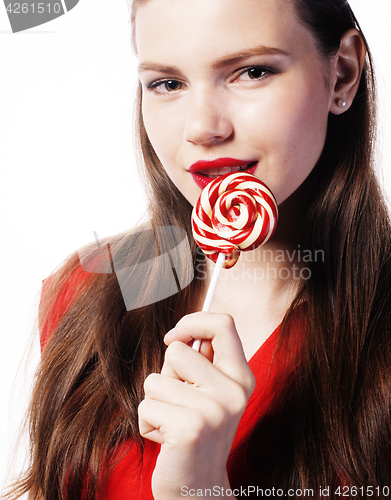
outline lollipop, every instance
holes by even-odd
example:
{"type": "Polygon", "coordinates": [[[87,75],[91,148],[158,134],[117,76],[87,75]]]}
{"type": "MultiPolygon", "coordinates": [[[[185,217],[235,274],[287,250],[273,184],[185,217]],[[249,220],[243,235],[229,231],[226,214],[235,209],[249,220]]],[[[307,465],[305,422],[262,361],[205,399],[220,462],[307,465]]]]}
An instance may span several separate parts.
{"type": "MultiPolygon", "coordinates": [[[[230,268],[237,262],[241,251],[250,251],[266,243],[274,233],[278,218],[278,208],[274,196],[265,184],[252,175],[244,172],[227,173],[218,177],[207,185],[202,192],[192,212],[192,227],[194,239],[205,255],[213,261],[216,265],[204,304],[203,311],[209,310],[221,267],[230,268]]],[[[198,351],[200,342],[195,340],[193,347],[198,351]]]]}
{"type": "Polygon", "coordinates": [[[236,172],[217,177],[204,188],[193,210],[192,217],[192,226],[194,239],[198,245],[213,262],[217,261],[219,253],[225,254],[224,267],[228,269],[237,262],[241,250],[246,251],[252,250],[266,243],[273,234],[277,224],[278,212],[276,200],[267,186],[255,177],[244,172],[236,172]]]}

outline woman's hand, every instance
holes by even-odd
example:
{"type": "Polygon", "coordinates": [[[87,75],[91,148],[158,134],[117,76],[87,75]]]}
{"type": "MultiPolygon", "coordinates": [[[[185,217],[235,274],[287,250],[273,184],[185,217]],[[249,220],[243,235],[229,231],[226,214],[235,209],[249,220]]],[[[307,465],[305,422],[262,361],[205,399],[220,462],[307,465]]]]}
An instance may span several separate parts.
{"type": "Polygon", "coordinates": [[[201,489],[230,488],[225,467],[239,422],[255,384],[255,380],[246,360],[232,317],[225,314],[200,312],[185,316],[166,336],[165,341],[168,346],[161,374],[151,374],[145,381],[145,398],[139,406],[139,422],[140,432],[143,437],[162,444],[152,479],[152,490],[156,500],[181,499],[189,489],[201,489]],[[195,339],[201,339],[201,353],[196,352],[188,344],[195,339]]]}

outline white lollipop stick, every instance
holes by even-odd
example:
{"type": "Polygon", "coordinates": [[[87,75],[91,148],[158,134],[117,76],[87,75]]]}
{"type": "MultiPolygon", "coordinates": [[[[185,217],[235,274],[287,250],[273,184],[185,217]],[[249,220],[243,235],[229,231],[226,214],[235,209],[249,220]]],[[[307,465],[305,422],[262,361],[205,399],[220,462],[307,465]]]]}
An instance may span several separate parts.
{"type": "MultiPolygon", "coordinates": [[[[215,291],[221,270],[223,266],[225,259],[225,254],[219,253],[216,263],[208,289],[202,310],[203,311],[208,312],[210,308],[215,291]]],[[[198,352],[199,352],[201,341],[200,339],[196,339],[193,343],[192,348],[198,352]]]]}

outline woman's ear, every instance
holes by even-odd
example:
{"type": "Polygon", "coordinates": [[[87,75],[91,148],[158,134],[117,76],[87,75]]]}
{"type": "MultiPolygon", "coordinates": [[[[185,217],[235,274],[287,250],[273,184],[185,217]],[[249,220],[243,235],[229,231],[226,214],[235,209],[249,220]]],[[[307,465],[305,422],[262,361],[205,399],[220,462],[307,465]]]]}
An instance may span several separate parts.
{"type": "Polygon", "coordinates": [[[350,29],[342,36],[339,50],[334,59],[332,65],[334,86],[331,90],[330,103],[330,112],[337,115],[342,113],[350,107],[356,94],[361,77],[364,65],[366,53],[366,48],[361,34],[355,29],[350,29]]]}

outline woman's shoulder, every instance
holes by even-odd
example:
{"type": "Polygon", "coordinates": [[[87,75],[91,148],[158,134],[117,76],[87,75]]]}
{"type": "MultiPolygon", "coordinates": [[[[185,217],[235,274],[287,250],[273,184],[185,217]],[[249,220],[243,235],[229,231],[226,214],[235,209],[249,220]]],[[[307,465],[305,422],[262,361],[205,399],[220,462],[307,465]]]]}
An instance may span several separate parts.
{"type": "Polygon", "coordinates": [[[133,229],[86,245],[75,252],[53,273],[43,283],[39,312],[39,326],[42,350],[59,324],[79,297],[84,304],[83,314],[91,313],[96,314],[99,308],[105,311],[120,295],[118,302],[127,312],[156,303],[175,295],[190,284],[194,277],[193,256],[185,229],[171,226],[153,226],[151,222],[147,221],[133,229]],[[87,303],[93,303],[89,308],[87,303]]]}
{"type": "MultiPolygon", "coordinates": [[[[39,308],[39,326],[41,351],[61,320],[82,293],[86,291],[99,276],[110,274],[114,273],[113,260],[113,255],[119,256],[123,254],[129,254],[136,245],[138,231],[131,230],[85,245],[73,253],[66,259],[47,277],[42,282],[41,294],[39,308]]],[[[139,231],[145,231],[146,225],[139,227],[139,231]]]]}
{"type": "Polygon", "coordinates": [[[39,308],[39,326],[41,350],[42,352],[45,345],[60,321],[65,315],[82,290],[88,283],[92,279],[93,275],[81,266],[77,253],[71,256],[60,268],[43,280],[42,284],[39,308]]]}

